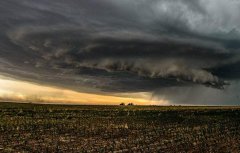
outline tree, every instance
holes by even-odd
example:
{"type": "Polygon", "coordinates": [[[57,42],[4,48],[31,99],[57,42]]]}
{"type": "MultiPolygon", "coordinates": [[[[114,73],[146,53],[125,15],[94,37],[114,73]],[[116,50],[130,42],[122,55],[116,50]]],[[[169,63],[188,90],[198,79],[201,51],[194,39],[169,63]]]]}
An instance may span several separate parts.
{"type": "Polygon", "coordinates": [[[125,103],[120,103],[121,106],[125,106],[125,103]]]}
{"type": "Polygon", "coordinates": [[[128,106],[133,106],[135,104],[131,103],[128,103],[128,106]]]}

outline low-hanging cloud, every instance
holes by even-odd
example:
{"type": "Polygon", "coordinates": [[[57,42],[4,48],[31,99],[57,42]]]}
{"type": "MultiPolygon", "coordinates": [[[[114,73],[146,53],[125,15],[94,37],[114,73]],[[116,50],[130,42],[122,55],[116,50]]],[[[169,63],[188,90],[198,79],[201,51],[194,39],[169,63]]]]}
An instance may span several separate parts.
{"type": "Polygon", "coordinates": [[[24,0],[20,1],[14,0],[6,0],[0,3],[1,12],[0,17],[0,72],[21,79],[44,83],[73,89],[78,91],[100,93],[129,92],[151,92],[157,95],[166,96],[165,92],[158,92],[174,88],[179,88],[184,90],[192,88],[197,89],[206,87],[211,92],[215,92],[215,89],[223,89],[229,86],[234,86],[240,77],[239,69],[240,63],[239,49],[240,35],[240,24],[238,20],[240,12],[240,2],[232,0],[227,2],[223,0],[199,0],[195,1],[183,0],[178,1],[168,0],[135,0],[131,1],[127,0],[118,1],[114,0],[91,1],[75,0],[68,2],[63,0],[41,1],[24,0]]]}

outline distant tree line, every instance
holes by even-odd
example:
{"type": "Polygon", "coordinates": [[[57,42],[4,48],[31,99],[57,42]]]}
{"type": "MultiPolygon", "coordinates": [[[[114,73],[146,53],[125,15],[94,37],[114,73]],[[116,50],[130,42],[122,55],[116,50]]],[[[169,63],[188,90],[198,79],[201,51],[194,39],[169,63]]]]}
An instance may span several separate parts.
{"type": "MultiPolygon", "coordinates": [[[[126,105],[131,106],[135,105],[133,103],[129,103],[126,105]]],[[[126,104],[124,103],[120,103],[121,106],[125,106],[126,104]]]]}

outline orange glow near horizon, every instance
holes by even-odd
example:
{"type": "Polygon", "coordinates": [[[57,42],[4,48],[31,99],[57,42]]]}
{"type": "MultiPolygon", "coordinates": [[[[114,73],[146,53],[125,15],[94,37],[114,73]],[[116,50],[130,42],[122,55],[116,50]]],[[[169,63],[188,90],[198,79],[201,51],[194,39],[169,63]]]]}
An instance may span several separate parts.
{"type": "MultiPolygon", "coordinates": [[[[150,95],[146,93],[134,93],[124,94],[124,96],[118,96],[106,95],[94,94],[78,92],[66,89],[59,88],[39,85],[33,83],[16,80],[0,76],[0,98],[3,100],[26,101],[36,102],[43,103],[53,103],[76,104],[96,104],[113,105],[118,104],[122,102],[126,103],[131,102],[138,105],[154,105],[158,104],[161,105],[165,105],[169,104],[167,100],[150,100],[150,95]]],[[[121,95],[123,94],[118,94],[121,95]]]]}

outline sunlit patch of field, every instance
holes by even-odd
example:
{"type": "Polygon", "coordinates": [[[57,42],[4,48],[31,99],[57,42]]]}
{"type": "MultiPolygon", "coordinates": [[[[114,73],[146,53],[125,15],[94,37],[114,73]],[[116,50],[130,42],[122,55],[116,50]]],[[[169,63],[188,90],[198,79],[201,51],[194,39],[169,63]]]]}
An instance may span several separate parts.
{"type": "Polygon", "coordinates": [[[154,106],[122,106],[100,105],[54,105],[32,104],[0,103],[0,152],[115,152],[195,152],[239,152],[240,148],[238,144],[240,143],[240,107],[226,106],[154,106]]]}

